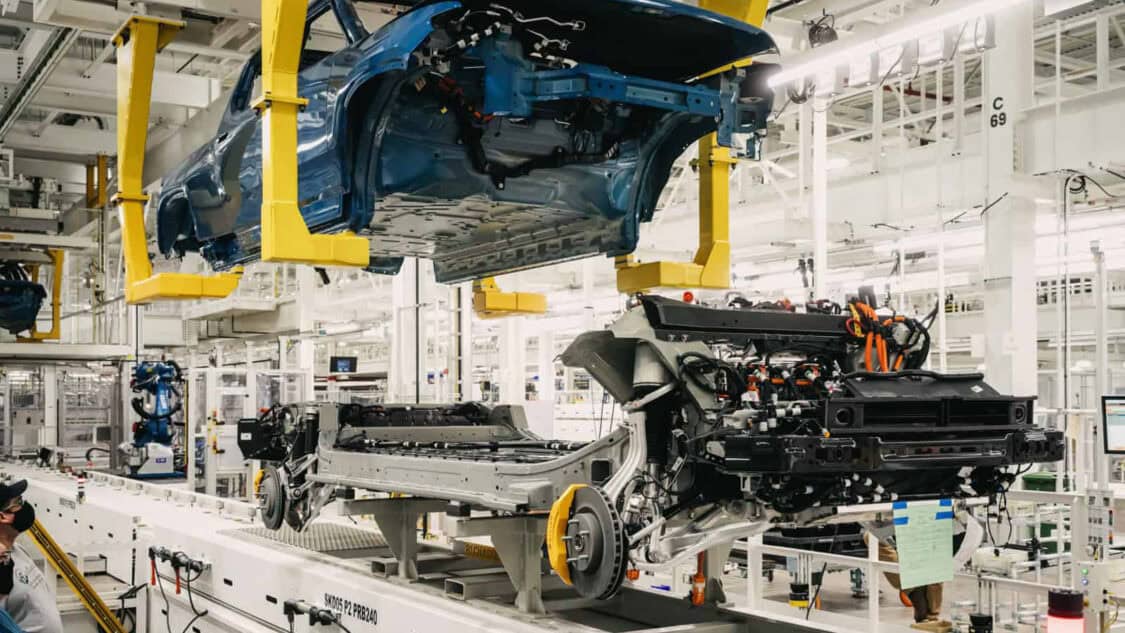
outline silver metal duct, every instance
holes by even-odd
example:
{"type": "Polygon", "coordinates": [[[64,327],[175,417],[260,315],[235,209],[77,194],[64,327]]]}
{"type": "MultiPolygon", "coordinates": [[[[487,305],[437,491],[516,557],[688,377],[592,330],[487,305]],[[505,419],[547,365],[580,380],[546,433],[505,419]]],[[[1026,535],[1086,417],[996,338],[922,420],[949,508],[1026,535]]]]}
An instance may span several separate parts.
{"type": "Polygon", "coordinates": [[[58,28],[53,31],[37,57],[29,66],[10,96],[0,107],[0,142],[35,96],[50,74],[64,57],[69,49],[79,36],[81,30],[73,28],[58,28]]]}

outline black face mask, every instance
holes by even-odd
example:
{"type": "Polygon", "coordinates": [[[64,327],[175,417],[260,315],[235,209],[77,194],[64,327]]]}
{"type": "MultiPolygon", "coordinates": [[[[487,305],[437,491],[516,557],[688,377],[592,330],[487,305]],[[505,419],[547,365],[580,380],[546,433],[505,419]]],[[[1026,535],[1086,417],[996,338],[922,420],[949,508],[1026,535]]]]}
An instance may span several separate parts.
{"type": "Polygon", "coordinates": [[[10,560],[4,564],[0,564],[0,595],[7,595],[12,592],[14,585],[14,562],[10,560]]]}
{"type": "Polygon", "coordinates": [[[20,510],[15,513],[12,527],[19,532],[25,532],[33,526],[36,520],[34,508],[31,504],[24,502],[20,510]]]}

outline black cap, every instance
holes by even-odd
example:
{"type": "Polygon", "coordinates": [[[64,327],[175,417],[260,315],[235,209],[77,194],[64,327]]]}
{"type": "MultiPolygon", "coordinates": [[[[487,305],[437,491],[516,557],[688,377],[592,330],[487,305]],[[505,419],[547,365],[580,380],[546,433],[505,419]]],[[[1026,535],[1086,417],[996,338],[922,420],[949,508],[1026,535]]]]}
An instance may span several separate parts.
{"type": "Polygon", "coordinates": [[[4,507],[9,501],[24,494],[27,488],[27,480],[19,480],[0,483],[0,507],[4,507]]]}
{"type": "Polygon", "coordinates": [[[1066,588],[1053,588],[1049,591],[1048,598],[1048,615],[1059,617],[1066,617],[1075,618],[1082,617],[1084,610],[1084,594],[1078,591],[1066,588]]]}
{"type": "Polygon", "coordinates": [[[991,614],[973,613],[969,615],[970,621],[970,625],[969,629],[970,633],[993,633],[993,618],[991,614]]]}

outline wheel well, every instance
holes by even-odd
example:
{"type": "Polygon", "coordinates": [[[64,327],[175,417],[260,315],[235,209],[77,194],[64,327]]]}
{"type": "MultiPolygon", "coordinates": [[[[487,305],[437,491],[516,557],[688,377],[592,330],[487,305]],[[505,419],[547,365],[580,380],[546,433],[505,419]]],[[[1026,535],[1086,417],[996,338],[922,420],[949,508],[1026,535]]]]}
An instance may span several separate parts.
{"type": "Polygon", "coordinates": [[[392,71],[371,77],[355,88],[346,102],[341,136],[344,140],[340,147],[341,159],[349,178],[345,203],[348,210],[348,217],[353,230],[361,230],[366,223],[371,211],[369,198],[371,194],[367,183],[361,181],[366,177],[370,155],[365,152],[372,151],[373,138],[363,128],[364,122],[371,109],[381,100],[394,96],[388,94],[388,88],[397,90],[401,71],[392,71]]]}
{"type": "Polygon", "coordinates": [[[181,193],[175,193],[161,201],[157,214],[157,244],[162,252],[169,253],[174,250],[181,252],[198,250],[199,246],[188,200],[181,193]]]}

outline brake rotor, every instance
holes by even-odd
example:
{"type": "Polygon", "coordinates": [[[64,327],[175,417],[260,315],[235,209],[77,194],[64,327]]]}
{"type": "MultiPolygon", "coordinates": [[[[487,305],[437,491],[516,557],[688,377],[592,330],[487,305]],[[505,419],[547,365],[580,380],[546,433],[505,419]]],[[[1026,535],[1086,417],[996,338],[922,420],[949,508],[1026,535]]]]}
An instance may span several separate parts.
{"type": "Polygon", "coordinates": [[[271,530],[276,530],[281,527],[289,511],[286,487],[283,473],[276,466],[268,465],[263,468],[263,473],[257,488],[258,501],[260,512],[264,525],[271,530]]]}
{"type": "Polygon", "coordinates": [[[627,545],[623,524],[618,513],[604,492],[594,487],[582,487],[575,492],[566,529],[566,562],[572,584],[581,596],[607,600],[619,590],[625,577],[627,545]]]}

